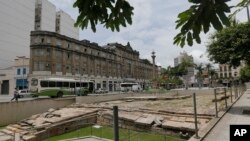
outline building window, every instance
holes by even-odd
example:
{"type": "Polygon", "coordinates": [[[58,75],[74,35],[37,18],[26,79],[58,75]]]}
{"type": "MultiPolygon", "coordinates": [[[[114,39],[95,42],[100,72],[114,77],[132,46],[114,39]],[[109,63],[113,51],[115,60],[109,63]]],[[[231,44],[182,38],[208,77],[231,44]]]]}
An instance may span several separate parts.
{"type": "Polygon", "coordinates": [[[20,67],[18,70],[17,68],[17,75],[20,75],[21,73],[20,67]]]}
{"type": "Polygon", "coordinates": [[[68,60],[70,57],[70,53],[67,54],[68,60]]]}
{"type": "Polygon", "coordinates": [[[60,40],[57,40],[56,44],[57,46],[61,46],[62,44],[60,40]]]}
{"type": "Polygon", "coordinates": [[[25,76],[26,72],[26,68],[23,68],[23,73],[25,76]]]}
{"type": "Polygon", "coordinates": [[[80,47],[78,45],[74,48],[78,51],[80,50],[80,47]]]}
{"type": "Polygon", "coordinates": [[[45,63],[43,62],[34,62],[34,71],[45,71],[45,63]]]}
{"type": "Polygon", "coordinates": [[[56,72],[62,72],[62,65],[58,63],[56,65],[56,72]]]}
{"type": "Polygon", "coordinates": [[[45,50],[47,51],[46,54],[48,56],[50,56],[50,49],[48,48],[45,50]]]}
{"type": "Polygon", "coordinates": [[[70,44],[68,44],[68,48],[70,48],[70,44]]]}
{"type": "Polygon", "coordinates": [[[51,42],[50,38],[47,38],[47,43],[50,44],[51,42]]]}
{"type": "Polygon", "coordinates": [[[56,55],[57,59],[61,59],[62,57],[62,51],[58,50],[56,50],[56,55]]]}
{"type": "Polygon", "coordinates": [[[84,49],[85,52],[87,52],[87,49],[84,49]]]}
{"type": "Polygon", "coordinates": [[[224,66],[224,71],[227,71],[227,66],[224,66]]]}
{"type": "Polygon", "coordinates": [[[66,72],[71,73],[71,67],[72,66],[68,65],[66,67],[66,72]]]}
{"type": "Polygon", "coordinates": [[[44,38],[41,38],[41,43],[44,43],[44,38]]]}

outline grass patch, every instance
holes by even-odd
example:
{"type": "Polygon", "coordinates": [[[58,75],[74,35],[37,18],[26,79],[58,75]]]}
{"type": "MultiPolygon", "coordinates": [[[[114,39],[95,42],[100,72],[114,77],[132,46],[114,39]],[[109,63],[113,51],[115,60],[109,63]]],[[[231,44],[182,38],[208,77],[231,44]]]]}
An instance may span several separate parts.
{"type": "MultiPolygon", "coordinates": [[[[61,135],[49,138],[44,141],[55,141],[73,138],[88,136],[96,136],[102,138],[111,139],[112,141],[113,137],[113,128],[109,127],[102,127],[98,129],[91,126],[89,127],[82,128],[76,131],[74,131],[61,135]]],[[[127,140],[134,141],[185,141],[182,139],[178,138],[169,136],[165,136],[156,134],[151,134],[143,132],[138,132],[125,129],[119,129],[120,141],[129,141],[127,140]]]]}
{"type": "Polygon", "coordinates": [[[250,115],[250,110],[243,110],[242,114],[249,115],[250,115]]]}

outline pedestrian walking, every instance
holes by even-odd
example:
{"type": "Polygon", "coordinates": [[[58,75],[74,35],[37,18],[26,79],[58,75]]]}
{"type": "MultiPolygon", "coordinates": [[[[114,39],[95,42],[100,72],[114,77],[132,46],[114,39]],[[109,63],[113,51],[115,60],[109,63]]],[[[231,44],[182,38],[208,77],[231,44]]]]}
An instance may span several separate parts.
{"type": "Polygon", "coordinates": [[[12,99],[11,100],[11,101],[15,99],[16,102],[18,102],[19,95],[18,90],[19,89],[15,88],[14,95],[12,99]]]}

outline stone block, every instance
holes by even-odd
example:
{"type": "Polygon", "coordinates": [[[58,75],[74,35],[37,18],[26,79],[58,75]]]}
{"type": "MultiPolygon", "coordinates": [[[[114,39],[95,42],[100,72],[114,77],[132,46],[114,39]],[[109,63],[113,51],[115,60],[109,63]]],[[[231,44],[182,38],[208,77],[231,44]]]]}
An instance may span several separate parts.
{"type": "Polygon", "coordinates": [[[12,136],[6,135],[2,136],[0,136],[0,141],[13,141],[14,140],[12,136]]]}
{"type": "Polygon", "coordinates": [[[26,135],[22,136],[22,139],[25,141],[35,140],[36,138],[36,136],[32,135],[26,135]]]}
{"type": "Polygon", "coordinates": [[[150,126],[153,124],[155,117],[156,116],[151,115],[147,115],[149,116],[143,117],[138,118],[135,122],[137,124],[143,125],[150,126]]]}

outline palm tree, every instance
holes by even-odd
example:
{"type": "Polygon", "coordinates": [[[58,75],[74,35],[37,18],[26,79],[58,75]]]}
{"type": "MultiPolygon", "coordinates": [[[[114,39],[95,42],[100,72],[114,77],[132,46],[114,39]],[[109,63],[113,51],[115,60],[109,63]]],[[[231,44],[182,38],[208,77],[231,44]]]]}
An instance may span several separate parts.
{"type": "Polygon", "coordinates": [[[198,81],[199,89],[201,88],[201,85],[203,77],[203,69],[204,71],[203,65],[201,62],[199,65],[195,65],[195,69],[198,71],[196,75],[197,81],[198,81]]]}

